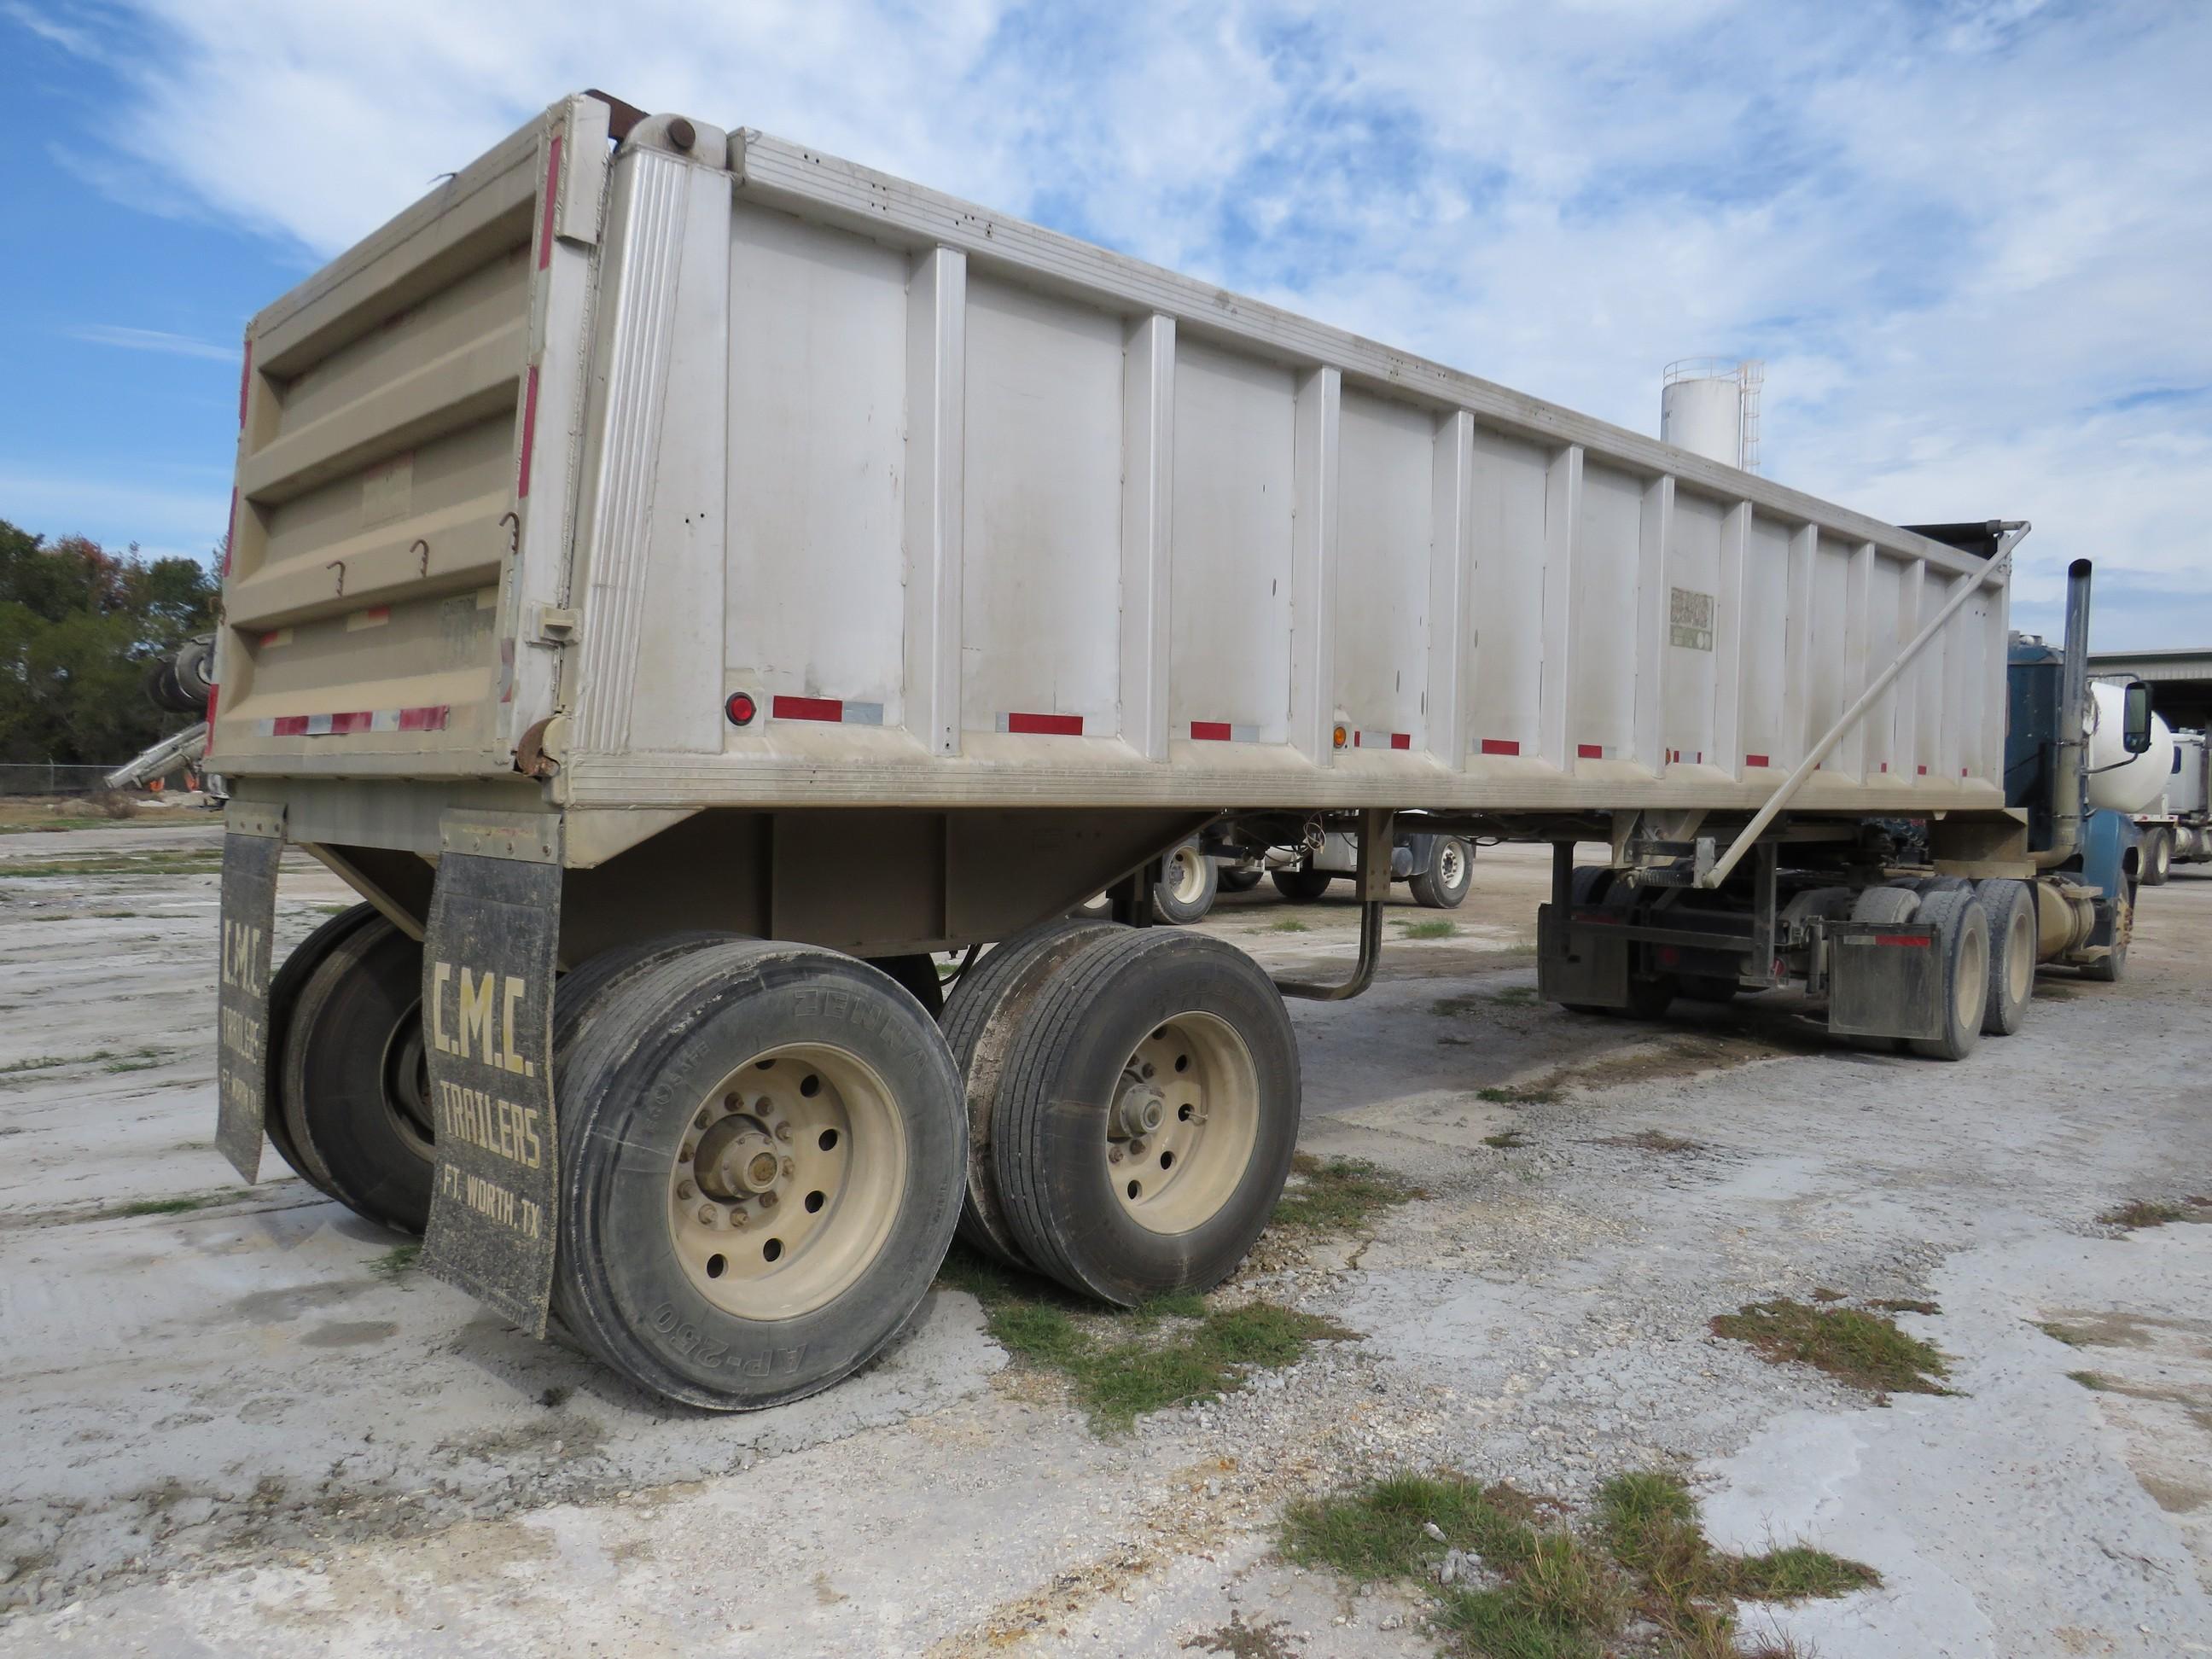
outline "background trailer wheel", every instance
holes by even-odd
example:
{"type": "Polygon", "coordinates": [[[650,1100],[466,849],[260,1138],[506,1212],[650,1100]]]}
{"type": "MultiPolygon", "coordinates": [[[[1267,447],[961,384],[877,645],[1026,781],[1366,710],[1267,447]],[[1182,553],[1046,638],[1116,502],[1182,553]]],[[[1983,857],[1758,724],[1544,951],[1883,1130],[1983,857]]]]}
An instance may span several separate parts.
{"type": "Polygon", "coordinates": [[[1468,842],[1456,836],[1437,836],[1432,841],[1427,866],[1409,877],[1409,889],[1418,904],[1431,908],[1455,908],[1462,902],[1472,884],[1473,850],[1468,842]]]}
{"type": "Polygon", "coordinates": [[[285,1036],[301,987],[341,940],[378,917],[376,908],[364,902],[325,920],[292,951],[270,981],[266,1027],[270,1033],[264,1096],[266,1133],[287,1164],[300,1176],[327,1195],[335,1196],[325,1169],[294,1133],[294,1118],[284,1109],[287,1093],[284,1079],[285,1036]]]}
{"type": "Polygon", "coordinates": [[[744,941],[708,947],[667,962],[613,988],[578,1038],[559,1082],[562,1167],[556,1293],[563,1322],[586,1347],[640,1386],[670,1399],[717,1410],[758,1408],[799,1398],[831,1384],[878,1353],[914,1316],[941,1261],[958,1212],[966,1146],[957,1078],[941,1033],[911,998],[866,963],[821,948],[744,941]]]}
{"type": "Polygon", "coordinates": [[[947,1004],[943,1025],[948,1048],[963,1078],[969,1127],[966,1189],[958,1235],[983,1253],[1024,1268],[1030,1265],[1005,1216],[991,1158],[994,1123],[1008,1051],[1036,1007],[1039,995],[1067,959],[1102,939],[1127,931],[1108,921],[1074,918],[1042,923],[994,947],[960,980],[947,1004]]]}
{"type": "Polygon", "coordinates": [[[302,983],[283,1033],[283,1109],[289,1132],[301,1152],[324,1174],[325,1190],[358,1214],[384,1225],[419,1235],[428,1226],[434,1166],[434,1121],[428,1091],[421,1018],[422,946],[379,915],[338,939],[302,983]]]}
{"type": "Polygon", "coordinates": [[[1283,898],[1294,902],[1309,902],[1318,899],[1328,890],[1332,877],[1326,872],[1302,866],[1279,868],[1270,872],[1271,880],[1283,898]]]}
{"type": "Polygon", "coordinates": [[[1218,877],[1216,863],[1204,853],[1195,837],[1179,845],[1164,857],[1160,878],[1154,884],[1153,902],[1156,916],[1169,922],[1181,924],[1200,921],[1211,909],[1215,898],[1218,877]]]}
{"type": "Polygon", "coordinates": [[[1135,931],[1095,941],[1059,967],[1008,1054],[993,1129],[994,1164],[1007,1221],[1029,1261],[1072,1289],[1108,1303],[1129,1306],[1167,1292],[1210,1288],[1232,1272],[1266,1225],[1287,1176],[1299,1121],[1299,1069],[1295,1039],[1279,992],[1254,961],[1233,947],[1202,935],[1135,931]]]}

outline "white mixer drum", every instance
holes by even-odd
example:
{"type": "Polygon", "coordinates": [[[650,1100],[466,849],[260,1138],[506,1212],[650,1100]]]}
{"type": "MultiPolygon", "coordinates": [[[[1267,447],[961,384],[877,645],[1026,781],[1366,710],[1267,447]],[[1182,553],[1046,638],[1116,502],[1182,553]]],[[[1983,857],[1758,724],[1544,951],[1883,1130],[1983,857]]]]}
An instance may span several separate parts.
{"type": "Polygon", "coordinates": [[[2171,729],[2161,717],[2152,715],[2150,746],[2143,755],[2130,756],[2124,747],[2124,716],[2123,685],[2110,681],[2092,681],[2092,712],[2087,763],[2088,769],[2087,798],[2090,807],[2128,813],[2142,811],[2164,790],[2172,769],[2174,747],[2171,729]]]}

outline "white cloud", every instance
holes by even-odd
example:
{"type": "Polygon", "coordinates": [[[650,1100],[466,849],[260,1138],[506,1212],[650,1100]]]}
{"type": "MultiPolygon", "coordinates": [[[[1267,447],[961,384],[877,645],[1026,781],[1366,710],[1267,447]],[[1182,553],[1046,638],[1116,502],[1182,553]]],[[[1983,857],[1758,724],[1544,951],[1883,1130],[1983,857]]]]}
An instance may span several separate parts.
{"type": "Polygon", "coordinates": [[[1382,8],[1257,0],[1078,8],[786,0],[737,7],[543,5],[526,13],[459,0],[123,0],[116,8],[37,14],[119,70],[131,90],[109,132],[127,173],[158,177],[205,210],[326,257],[565,90],[595,83],[647,106],[765,128],[1015,212],[1026,212],[1643,430],[1655,429],[1660,365],[1706,350],[1770,359],[1766,457],[1775,477],[1891,519],[2030,516],[2020,598],[2038,605],[2070,557],[2096,556],[2116,592],[2172,594],[2115,612],[2145,645],[2212,615],[2212,555],[2200,506],[2212,453],[2212,335],[2199,314],[2212,254],[2211,7],[1875,0],[1854,7],[1721,0],[1528,6],[1437,0],[1382,8]]]}
{"type": "Polygon", "coordinates": [[[89,343],[216,361],[237,362],[240,355],[238,348],[221,346],[171,332],[118,325],[91,324],[74,326],[64,331],[69,337],[89,343]]]}

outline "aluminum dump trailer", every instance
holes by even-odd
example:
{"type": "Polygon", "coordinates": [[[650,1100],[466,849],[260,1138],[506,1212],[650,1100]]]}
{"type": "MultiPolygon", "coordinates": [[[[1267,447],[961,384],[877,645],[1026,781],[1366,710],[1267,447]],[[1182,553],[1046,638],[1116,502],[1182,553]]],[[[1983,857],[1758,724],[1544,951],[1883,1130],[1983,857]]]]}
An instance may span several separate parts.
{"type": "Polygon", "coordinates": [[[1839,1030],[1900,1036],[1956,1057],[1979,1035],[1992,943],[1970,882],[2029,872],[2003,781],[2008,522],[1981,544],[1917,534],[1417,357],[777,138],[570,96],[255,318],[249,328],[210,761],[233,781],[224,888],[222,1145],[251,1179],[265,1133],[295,1170],[368,1216],[428,1232],[425,1261],[535,1332],[550,1317],[641,1386],[709,1407],[760,1406],[823,1386],[877,1352],[915,1309],[956,1226],[976,1246],[1114,1303],[1218,1282],[1263,1226],[1296,1139],[1298,1064],[1280,994],[1346,995],[1372,975],[1393,842],[1404,834],[1549,840],[1559,851],[1540,957],[1547,995],[1579,1008],[1653,1012],[1672,997],[1802,983],[1839,1030]],[[1219,941],[1146,923],[1159,857],[1196,836],[1280,863],[1356,838],[1364,951],[1345,985],[1278,985],[1219,941]],[[364,897],[272,973],[269,935],[277,851],[302,845],[364,897]],[[1919,896],[1887,863],[1896,821],[1926,822],[1942,891],[1919,896]],[[968,961],[942,1012],[936,951],[968,961]],[[1606,865],[1575,870],[1577,840],[1609,842],[1606,865]],[[1103,889],[1111,918],[1069,915],[1103,889]]]}

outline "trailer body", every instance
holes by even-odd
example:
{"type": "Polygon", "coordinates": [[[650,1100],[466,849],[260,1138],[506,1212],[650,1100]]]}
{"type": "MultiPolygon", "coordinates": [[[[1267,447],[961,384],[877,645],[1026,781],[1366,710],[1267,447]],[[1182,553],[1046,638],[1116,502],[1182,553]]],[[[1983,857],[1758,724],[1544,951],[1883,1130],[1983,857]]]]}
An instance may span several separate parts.
{"type": "Polygon", "coordinates": [[[254,319],[248,331],[208,758],[232,783],[223,920],[222,1144],[251,1179],[264,1127],[295,1165],[368,1215],[428,1230],[428,1264],[535,1330],[557,1300],[572,1332],[641,1384],[700,1405],[761,1405],[835,1380],[899,1328],[949,1233],[945,1160],[968,1165],[961,1225],[1091,1296],[1131,1301],[1218,1279],[1266,1223],[1296,1138],[1296,1050],[1276,994],[1351,995],[1370,979],[1401,837],[1522,836],[1560,849],[1539,957],[1546,993],[1587,1007],[1649,1009],[1674,986],[1808,984],[1852,1023],[1960,1054],[1981,1029],[1980,988],[1943,969],[1981,924],[1971,896],[1856,915],[1892,819],[1925,823],[1938,867],[1988,879],[2031,872],[2004,769],[2008,523],[1980,544],[1907,531],[1428,361],[779,139],[568,97],[254,319]],[[1162,854],[1200,836],[1255,854],[1288,848],[1318,880],[1346,858],[1363,909],[1360,966],[1340,985],[1267,984],[1219,942],[1061,918],[1104,889],[1118,923],[1146,923],[1162,854]],[[271,974],[275,847],[304,845],[374,906],[271,974]],[[371,1158],[310,1083],[364,1041],[356,990],[398,1024],[374,1053],[390,1132],[371,1158]],[[1040,1122],[1013,1078],[1097,1109],[1097,1170],[1058,1167],[1069,1141],[984,1154],[1040,1122]],[[661,1202],[683,1273],[647,1286],[595,1231],[624,1204],[661,1202]],[[1000,941],[945,1028],[915,1028],[939,991],[924,953],[1000,941]],[[1047,994],[1079,972],[1104,1023],[1133,1021],[1118,1072],[1047,994]],[[1571,871],[1574,843],[1613,844],[1605,896],[1571,871]],[[837,1325],[858,1290],[806,1298],[849,1255],[872,1304],[837,1325]],[[726,1014],[758,1060],[710,1049],[726,1014]]]}

